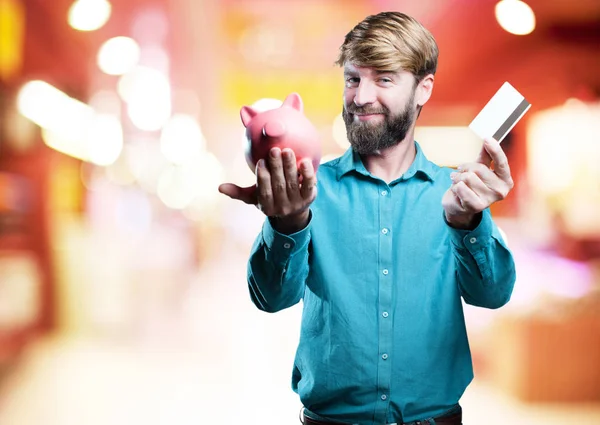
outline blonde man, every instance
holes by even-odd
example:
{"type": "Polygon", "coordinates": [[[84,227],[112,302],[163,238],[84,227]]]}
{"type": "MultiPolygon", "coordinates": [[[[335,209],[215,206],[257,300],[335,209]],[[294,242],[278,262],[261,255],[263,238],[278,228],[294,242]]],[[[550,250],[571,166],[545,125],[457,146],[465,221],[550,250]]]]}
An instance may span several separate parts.
{"type": "MultiPolygon", "coordinates": [[[[497,308],[509,301],[515,280],[514,261],[490,215],[489,205],[505,198],[513,186],[508,161],[496,140],[486,140],[477,161],[462,165],[457,173],[428,162],[413,136],[417,116],[432,94],[439,50],[430,32],[414,19],[402,13],[390,12],[367,17],[346,35],[337,63],[344,68],[344,96],[343,115],[351,148],[343,156],[319,167],[318,181],[310,161],[303,161],[297,171],[294,152],[273,148],[268,159],[257,166],[258,204],[267,217],[252,250],[248,265],[248,280],[252,301],[263,311],[276,312],[303,301],[302,329],[293,369],[292,386],[302,400],[305,425],[336,424],[382,425],[387,424],[462,424],[459,400],[473,375],[461,300],[480,307],[497,308]],[[303,177],[302,184],[298,183],[298,171],[303,177]]],[[[252,203],[243,189],[228,183],[219,189],[233,198],[252,203]]]]}

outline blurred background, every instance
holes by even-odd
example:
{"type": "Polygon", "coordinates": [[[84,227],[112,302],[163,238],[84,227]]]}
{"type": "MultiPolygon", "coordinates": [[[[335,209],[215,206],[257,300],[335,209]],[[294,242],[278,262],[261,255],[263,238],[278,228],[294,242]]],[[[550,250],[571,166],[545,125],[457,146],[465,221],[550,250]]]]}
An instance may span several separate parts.
{"type": "Polygon", "coordinates": [[[232,201],[217,193],[219,183],[252,184],[253,176],[244,159],[244,130],[238,113],[242,105],[274,108],[292,91],[303,96],[305,112],[321,133],[325,160],[342,154],[348,146],[340,114],[343,77],[333,62],[345,34],[365,16],[385,10],[400,10],[414,16],[433,32],[441,50],[434,94],[420,116],[416,137],[432,161],[450,167],[475,158],[482,142],[466,127],[501,85],[508,80],[533,106],[501,144],[509,157],[516,186],[510,197],[492,210],[516,258],[518,278],[512,301],[496,312],[465,306],[476,377],[462,401],[466,424],[541,424],[600,423],[600,0],[455,0],[451,1],[329,0],[0,0],[0,425],[193,424],[296,425],[300,403],[290,387],[293,357],[299,333],[300,305],[271,316],[253,307],[246,286],[246,259],[264,218],[255,208],[232,201]]]}

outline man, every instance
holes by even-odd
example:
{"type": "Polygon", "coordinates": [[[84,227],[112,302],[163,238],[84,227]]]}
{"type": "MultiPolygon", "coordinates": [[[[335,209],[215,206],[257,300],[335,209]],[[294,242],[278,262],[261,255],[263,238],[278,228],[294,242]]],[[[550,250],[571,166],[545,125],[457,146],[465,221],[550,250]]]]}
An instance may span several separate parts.
{"type": "Polygon", "coordinates": [[[382,13],[368,17],[347,34],[337,63],[343,67],[345,79],[343,114],[351,147],[342,157],[319,166],[318,179],[309,160],[302,161],[298,171],[292,150],[273,148],[268,159],[257,164],[257,195],[253,198],[247,190],[228,183],[219,190],[230,197],[257,205],[268,217],[253,247],[247,268],[251,300],[263,311],[276,312],[303,301],[302,329],[291,382],[302,401],[305,424],[461,424],[459,400],[473,375],[461,301],[488,308],[499,308],[510,299],[515,279],[514,261],[490,215],[488,206],[506,197],[513,185],[506,156],[496,141],[487,139],[476,162],[464,164],[456,172],[439,167],[428,161],[413,137],[416,118],[433,91],[438,52],[434,37],[414,19],[401,13],[382,13]]]}

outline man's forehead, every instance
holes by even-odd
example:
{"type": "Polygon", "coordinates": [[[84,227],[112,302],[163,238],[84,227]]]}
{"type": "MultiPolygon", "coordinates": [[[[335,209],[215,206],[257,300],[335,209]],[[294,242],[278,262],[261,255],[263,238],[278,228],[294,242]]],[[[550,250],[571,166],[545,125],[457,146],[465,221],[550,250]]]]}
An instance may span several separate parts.
{"type": "Polygon", "coordinates": [[[403,69],[395,70],[385,70],[377,69],[373,67],[363,66],[358,66],[348,62],[344,66],[344,74],[371,74],[375,75],[384,74],[395,74],[399,75],[406,71],[401,70],[403,69]]]}
{"type": "Polygon", "coordinates": [[[344,72],[347,73],[357,74],[360,73],[375,73],[376,71],[374,68],[370,67],[362,66],[358,66],[351,63],[348,62],[344,64],[344,72]]]}

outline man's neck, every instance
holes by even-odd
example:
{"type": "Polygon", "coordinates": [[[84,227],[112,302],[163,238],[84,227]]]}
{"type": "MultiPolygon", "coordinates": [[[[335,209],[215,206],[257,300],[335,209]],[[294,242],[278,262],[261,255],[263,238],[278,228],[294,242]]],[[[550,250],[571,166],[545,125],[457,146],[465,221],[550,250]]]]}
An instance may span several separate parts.
{"type": "Polygon", "coordinates": [[[400,178],[408,169],[412,164],[416,156],[416,148],[414,140],[414,132],[411,130],[404,140],[394,146],[369,155],[361,155],[362,162],[370,174],[383,180],[388,183],[400,178]]]}

